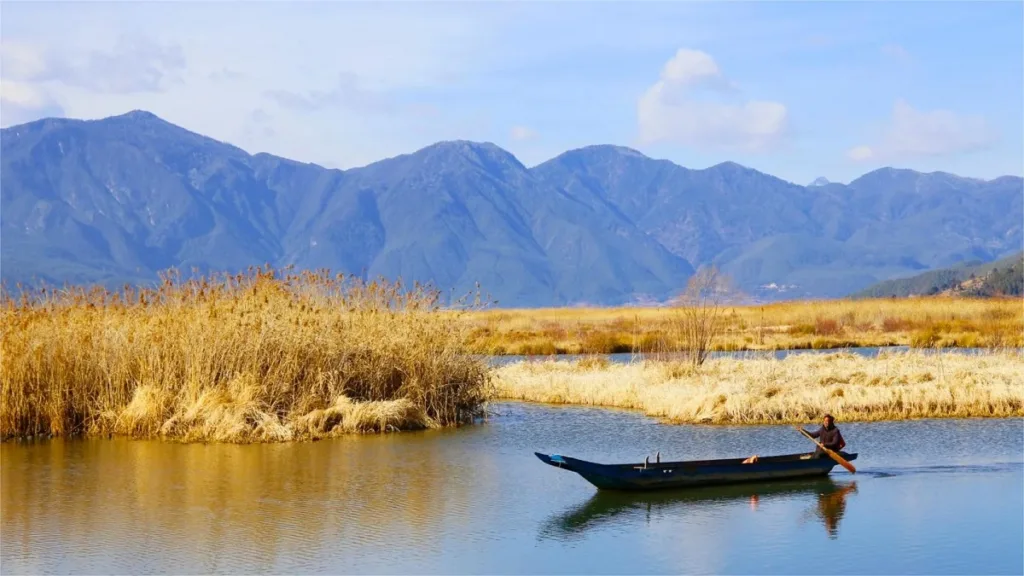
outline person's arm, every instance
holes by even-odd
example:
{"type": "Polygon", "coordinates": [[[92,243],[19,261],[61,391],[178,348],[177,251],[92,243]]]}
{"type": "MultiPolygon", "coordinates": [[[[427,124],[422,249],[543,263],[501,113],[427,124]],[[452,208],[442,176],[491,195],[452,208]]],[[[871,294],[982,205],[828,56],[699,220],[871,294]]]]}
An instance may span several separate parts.
{"type": "Polygon", "coordinates": [[[813,432],[808,432],[809,435],[814,438],[819,438],[821,434],[824,429],[823,427],[819,427],[819,429],[813,432]]]}
{"type": "Polygon", "coordinates": [[[842,450],[846,445],[845,439],[843,437],[841,431],[837,430],[837,434],[838,438],[837,437],[839,451],[840,450],[842,450]]]}

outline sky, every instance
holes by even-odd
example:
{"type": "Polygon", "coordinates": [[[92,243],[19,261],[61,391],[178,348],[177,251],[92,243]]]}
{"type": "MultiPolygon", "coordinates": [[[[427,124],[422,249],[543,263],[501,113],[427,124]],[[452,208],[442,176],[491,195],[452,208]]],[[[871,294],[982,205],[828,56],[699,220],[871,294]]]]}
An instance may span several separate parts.
{"type": "Polygon", "coordinates": [[[3,2],[0,18],[0,125],[6,127],[54,115],[91,120],[143,109],[188,129],[244,148],[336,168],[357,167],[445,140],[493,141],[530,167],[574,148],[595,144],[617,144],[697,170],[730,160],[802,185],[820,176],[842,183],[880,167],[891,166],[985,178],[1024,174],[1024,8],[1021,2],[686,2],[474,1],[452,2],[138,2],[3,2]]]}

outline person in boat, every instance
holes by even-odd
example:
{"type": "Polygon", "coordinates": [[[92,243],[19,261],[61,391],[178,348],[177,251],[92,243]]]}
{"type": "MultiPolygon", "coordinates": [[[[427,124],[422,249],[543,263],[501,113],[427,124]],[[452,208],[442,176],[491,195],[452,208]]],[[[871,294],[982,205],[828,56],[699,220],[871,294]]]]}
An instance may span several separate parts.
{"type": "MultiPolygon", "coordinates": [[[[842,449],[847,445],[838,427],[835,426],[834,419],[831,414],[826,414],[823,418],[823,424],[817,431],[811,432],[805,430],[810,436],[817,439],[822,445],[831,450],[841,454],[842,449]]],[[[821,458],[825,458],[829,456],[819,447],[815,447],[814,457],[821,458]]]]}

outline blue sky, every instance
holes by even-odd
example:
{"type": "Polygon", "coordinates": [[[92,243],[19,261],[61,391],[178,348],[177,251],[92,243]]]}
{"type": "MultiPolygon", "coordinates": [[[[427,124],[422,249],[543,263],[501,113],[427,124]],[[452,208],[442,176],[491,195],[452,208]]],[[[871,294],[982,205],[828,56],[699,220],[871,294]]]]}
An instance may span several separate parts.
{"type": "Polygon", "coordinates": [[[700,169],[729,159],[801,184],[820,176],[844,182],[884,165],[986,178],[1024,172],[1024,10],[1020,2],[547,2],[369,3],[339,2],[139,3],[6,2],[0,27],[0,123],[7,126],[47,116],[98,118],[144,108],[187,128],[242,147],[343,169],[412,151],[440,140],[461,139],[495,142],[531,166],[572,148],[603,143],[634,147],[648,155],[700,169]]]}

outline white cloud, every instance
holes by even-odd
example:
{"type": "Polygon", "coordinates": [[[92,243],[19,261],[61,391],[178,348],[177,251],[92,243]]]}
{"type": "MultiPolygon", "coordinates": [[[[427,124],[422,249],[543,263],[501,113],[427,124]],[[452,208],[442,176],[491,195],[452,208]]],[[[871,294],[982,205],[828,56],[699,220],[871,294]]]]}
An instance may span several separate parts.
{"type": "Polygon", "coordinates": [[[3,80],[0,84],[0,97],[6,102],[23,106],[35,107],[44,105],[47,99],[46,94],[29,84],[8,80],[3,80]]]}
{"type": "Polygon", "coordinates": [[[734,83],[723,74],[714,59],[705,52],[681,48],[664,66],[659,80],[642,95],[638,103],[638,121],[641,143],[674,142],[697,147],[718,147],[755,152],[771,149],[783,139],[788,125],[788,111],[782,103],[768,101],[751,100],[735,102],[722,100],[736,90],[734,83]]]}
{"type": "Polygon", "coordinates": [[[37,83],[56,82],[67,86],[78,87],[101,93],[115,93],[160,92],[166,90],[170,83],[180,81],[180,74],[185,68],[186,64],[181,47],[175,44],[162,44],[140,35],[120,35],[111,50],[88,50],[59,53],[20,42],[4,42],[0,48],[0,57],[3,61],[3,79],[37,83]]]}
{"type": "Polygon", "coordinates": [[[515,126],[510,130],[510,135],[513,140],[520,141],[530,140],[535,138],[538,136],[537,132],[530,128],[525,126],[515,126]]]}
{"type": "Polygon", "coordinates": [[[47,92],[29,83],[0,79],[0,126],[6,127],[36,120],[45,117],[61,117],[65,115],[64,108],[47,92]]]}
{"type": "Polygon", "coordinates": [[[163,45],[141,35],[120,35],[110,50],[97,49],[61,51],[27,42],[7,39],[0,43],[0,106],[0,125],[8,126],[47,117],[65,116],[65,109],[58,100],[69,100],[67,90],[86,91],[104,95],[118,95],[165,92],[172,84],[180,83],[185,61],[181,48],[175,44],[163,45]]]}
{"type": "Polygon", "coordinates": [[[880,141],[873,145],[861,145],[850,150],[846,155],[853,160],[865,160],[873,158],[888,160],[922,157],[933,157],[946,156],[983,150],[995,144],[999,138],[998,131],[987,123],[984,117],[976,115],[960,115],[948,110],[919,111],[903,100],[897,100],[894,105],[891,119],[880,141]]]}
{"type": "Polygon", "coordinates": [[[668,61],[661,72],[661,81],[679,88],[692,88],[702,86],[716,86],[722,84],[725,80],[715,60],[705,52],[687,49],[680,49],[673,58],[668,61]]]}

